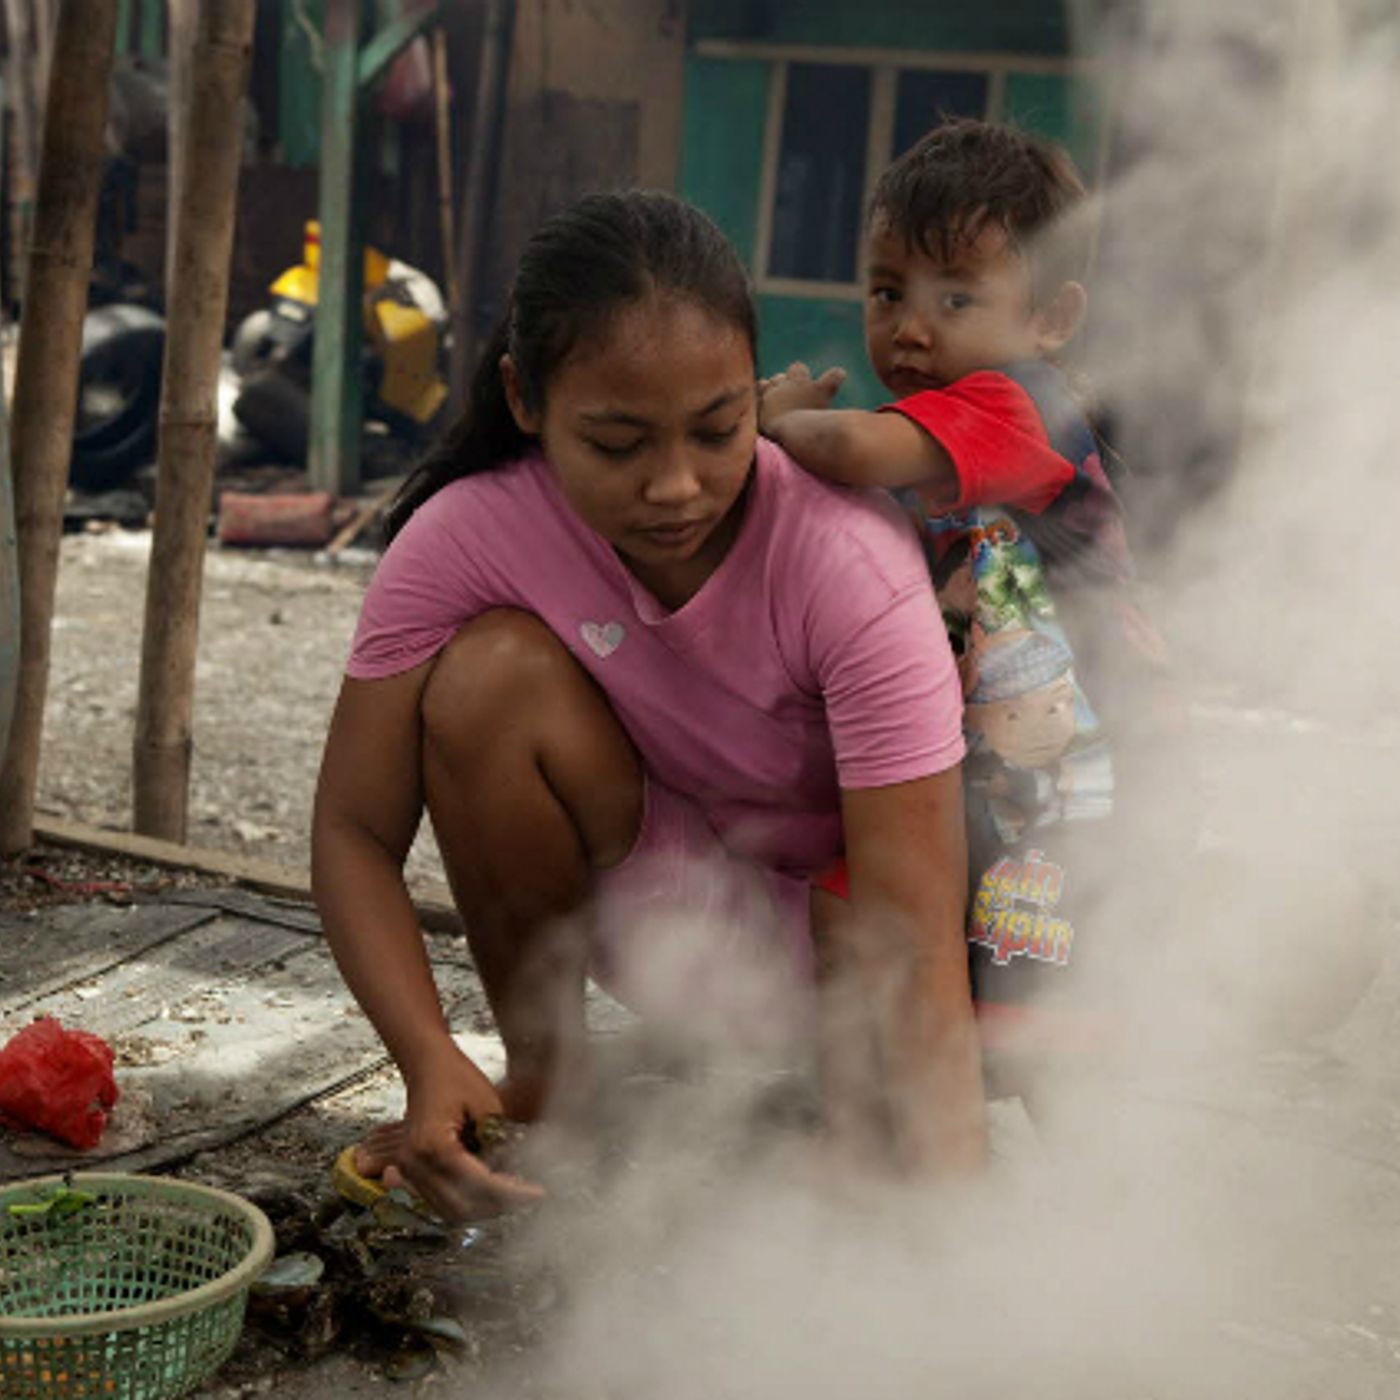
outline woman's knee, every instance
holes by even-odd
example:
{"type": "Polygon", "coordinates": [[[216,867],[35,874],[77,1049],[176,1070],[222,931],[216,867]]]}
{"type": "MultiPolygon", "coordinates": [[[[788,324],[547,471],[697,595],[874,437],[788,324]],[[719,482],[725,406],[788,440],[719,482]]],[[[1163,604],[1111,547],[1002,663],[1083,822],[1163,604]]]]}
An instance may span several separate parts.
{"type": "Polygon", "coordinates": [[[534,615],[514,609],[496,609],[480,615],[464,625],[440,652],[423,692],[422,709],[425,736],[435,741],[499,741],[505,723],[517,726],[531,708],[548,704],[556,691],[570,688],[587,678],[575,675],[577,664],[550,629],[534,615]]]}
{"type": "Polygon", "coordinates": [[[614,864],[629,848],[640,824],[643,801],[642,768],[635,749],[601,689],[542,620],[521,610],[499,609],[483,614],[462,628],[441,654],[425,689],[422,705],[425,753],[431,795],[434,772],[454,786],[472,777],[485,782],[497,801],[503,788],[520,789],[538,778],[547,784],[550,800],[562,805],[594,864],[614,864]]]}

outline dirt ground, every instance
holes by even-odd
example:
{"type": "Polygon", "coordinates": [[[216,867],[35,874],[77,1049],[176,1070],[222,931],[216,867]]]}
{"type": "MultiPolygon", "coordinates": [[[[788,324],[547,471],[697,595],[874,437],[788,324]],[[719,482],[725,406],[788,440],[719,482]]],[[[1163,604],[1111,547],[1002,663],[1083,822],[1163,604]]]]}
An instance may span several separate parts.
{"type": "MultiPolygon", "coordinates": [[[[1392,878],[1385,874],[1383,898],[1362,887],[1351,906],[1333,902],[1328,937],[1346,962],[1349,929],[1370,922],[1384,948],[1383,969],[1363,968],[1349,989],[1336,1031],[1264,1064],[1217,1065],[1209,1077],[1163,1098],[1135,1097],[1132,1112],[1207,1125],[1212,1144],[1228,1132],[1230,1175],[1221,1211],[1252,1210],[1270,1195],[1253,1184],[1278,1174],[1277,1198],[1304,1205],[1188,1279],[1204,1295],[1214,1279],[1238,1276],[1241,1299],[1202,1326],[1242,1369],[1238,1393],[1266,1394],[1273,1400],[1382,1400],[1400,1386],[1400,1277],[1392,1263],[1394,1230],[1400,1222],[1400,975],[1392,878]]],[[[330,567],[309,554],[211,549],[207,562],[196,697],[191,842],[299,867],[307,862],[310,807],[320,747],[373,555],[359,554],[330,567]]],[[[149,534],[107,529],[64,538],[39,806],[54,815],[126,829],[130,822],[130,758],[149,534]]],[[[395,1076],[386,1070],[350,1090],[304,1107],[264,1131],[189,1161],[180,1172],[252,1194],[273,1209],[289,1195],[324,1192],[333,1153],[400,1104],[395,1076]]],[[[1357,773],[1394,760],[1396,735],[1368,735],[1364,744],[1320,734],[1310,721],[1232,703],[1201,711],[1212,739],[1206,765],[1217,797],[1211,826],[1229,832],[1236,807],[1258,801],[1246,779],[1261,747],[1298,768],[1300,782],[1324,774],[1319,790],[1352,788],[1357,773]]],[[[541,1326],[578,1325],[521,1292],[522,1278],[487,1248],[465,1275],[501,1305],[501,1324],[473,1305],[481,1347],[397,1388],[400,1394],[463,1394],[560,1399],[512,1370],[537,1351],[541,1326]]],[[[392,1391],[383,1358],[340,1346],[308,1365],[252,1327],[229,1367],[199,1393],[211,1400],[236,1400],[267,1393],[322,1400],[392,1391]]],[[[147,886],[191,878],[110,859],[41,848],[28,859],[0,864],[0,908],[43,910],[66,898],[124,898],[103,884],[147,886]]],[[[1243,965],[1273,973],[1289,960],[1270,944],[1273,903],[1252,901],[1234,924],[1243,965]]],[[[637,1234],[638,1256],[624,1258],[625,1272],[660,1276],[688,1256],[667,1241],[676,1221],[637,1234]]],[[[1120,1387],[1114,1394],[1166,1397],[1226,1394],[1227,1372],[1205,1369],[1188,1388],[1120,1387]]],[[[568,1395],[665,1393],[658,1385],[613,1386],[605,1370],[568,1386],[568,1395]]],[[[1393,869],[1394,814],[1367,830],[1379,873],[1393,869]]],[[[657,1303],[630,1341],[643,1354],[653,1332],[661,1349],[672,1320],[657,1303]]],[[[418,878],[442,879],[431,836],[423,835],[409,867],[418,878]]],[[[1269,898],[1284,905],[1308,893],[1306,871],[1269,898]]],[[[1250,892],[1232,867],[1231,899],[1250,892]]],[[[706,1224],[690,1250],[709,1240],[706,1224]]]]}
{"type": "MultiPolygon", "coordinates": [[[[308,551],[246,551],[210,546],[206,564],[196,681],[189,843],[261,858],[297,869],[307,865],[311,803],[322,744],[362,596],[376,556],[365,550],[348,551],[332,566],[308,551]]],[[[131,760],[150,531],[106,528],[67,535],[63,539],[37,808],[43,813],[129,831],[131,822],[131,760]]],[[[430,833],[423,834],[410,860],[410,877],[442,879],[430,833]]]]}

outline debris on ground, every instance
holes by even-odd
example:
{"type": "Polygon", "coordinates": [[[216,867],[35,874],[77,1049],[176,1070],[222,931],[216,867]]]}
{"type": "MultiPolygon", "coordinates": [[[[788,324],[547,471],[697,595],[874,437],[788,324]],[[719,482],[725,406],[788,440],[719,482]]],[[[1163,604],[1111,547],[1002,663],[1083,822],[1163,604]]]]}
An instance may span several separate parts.
{"type": "Polygon", "coordinates": [[[39,841],[21,855],[0,858],[0,913],[26,914],[61,905],[96,900],[119,904],[174,891],[227,886],[227,879],[188,870],[163,867],[115,854],[83,851],[39,841]]]}
{"type": "Polygon", "coordinates": [[[291,1385],[298,1370],[335,1352],[347,1353],[378,1376],[392,1381],[413,1382],[441,1369],[481,1368],[536,1343],[559,1297],[552,1280],[521,1268],[510,1247],[524,1223],[518,1215],[464,1226],[448,1226],[418,1209],[406,1192],[392,1191],[378,1205],[392,1201],[392,1210],[354,1205],[333,1191],[324,1175],[311,1181],[304,1171],[264,1168],[240,1181],[220,1180],[261,1207],[273,1223],[277,1245],[275,1261],[251,1292],[244,1339],[220,1377],[221,1393],[246,1394],[268,1383],[291,1385]]]}

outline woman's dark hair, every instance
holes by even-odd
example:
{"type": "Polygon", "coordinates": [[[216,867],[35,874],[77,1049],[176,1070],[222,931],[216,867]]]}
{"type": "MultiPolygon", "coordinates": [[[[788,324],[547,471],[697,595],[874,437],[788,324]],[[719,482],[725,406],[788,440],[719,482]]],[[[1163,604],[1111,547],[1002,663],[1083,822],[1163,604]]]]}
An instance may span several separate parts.
{"type": "Polygon", "coordinates": [[[735,250],[710,218],[680,199],[661,192],[637,190],[589,196],[543,224],[522,251],[509,300],[509,311],[487,342],[472,378],[466,412],[407,480],[387,513],[385,536],[390,541],[420,505],[450,481],[499,466],[526,453],[534,440],[520,431],[507,404],[499,364],[503,353],[512,356],[522,400],[533,412],[542,409],[550,377],[576,348],[603,332],[614,315],[654,294],[689,301],[742,332],[751,347],[756,347],[756,318],[747,274],[735,250]]]}
{"type": "Polygon", "coordinates": [[[1072,159],[1062,147],[1008,124],[964,118],[948,120],[930,130],[883,172],[871,197],[868,222],[881,221],[914,248],[945,263],[954,260],[960,247],[973,240],[988,226],[1002,227],[1015,247],[1032,258],[1038,289],[1053,293],[1064,281],[1084,278],[1089,240],[1088,220],[1068,217],[1085,203],[1086,190],[1072,159]]]}

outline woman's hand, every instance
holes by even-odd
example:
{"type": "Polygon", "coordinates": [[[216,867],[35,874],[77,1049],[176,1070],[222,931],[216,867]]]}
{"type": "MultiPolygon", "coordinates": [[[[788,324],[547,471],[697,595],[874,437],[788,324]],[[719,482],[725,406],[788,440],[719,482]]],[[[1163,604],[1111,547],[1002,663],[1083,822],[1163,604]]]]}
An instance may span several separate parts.
{"type": "Polygon", "coordinates": [[[457,1221],[494,1215],[541,1199],[542,1189],[515,1176],[497,1172],[463,1145],[463,1132],[469,1120],[476,1123],[504,1114],[501,1097],[482,1071],[449,1040],[432,1058],[406,1078],[408,1105],[405,1121],[373,1130],[356,1152],[356,1169],[368,1177],[382,1177],[386,1186],[405,1185],[445,1220],[457,1221]]]}
{"type": "Polygon", "coordinates": [[[759,431],[766,435],[779,418],[796,410],[826,409],[847,377],[844,369],[832,367],[814,380],[807,365],[797,361],[786,370],[770,378],[760,379],[758,386],[758,411],[759,431]]]}

